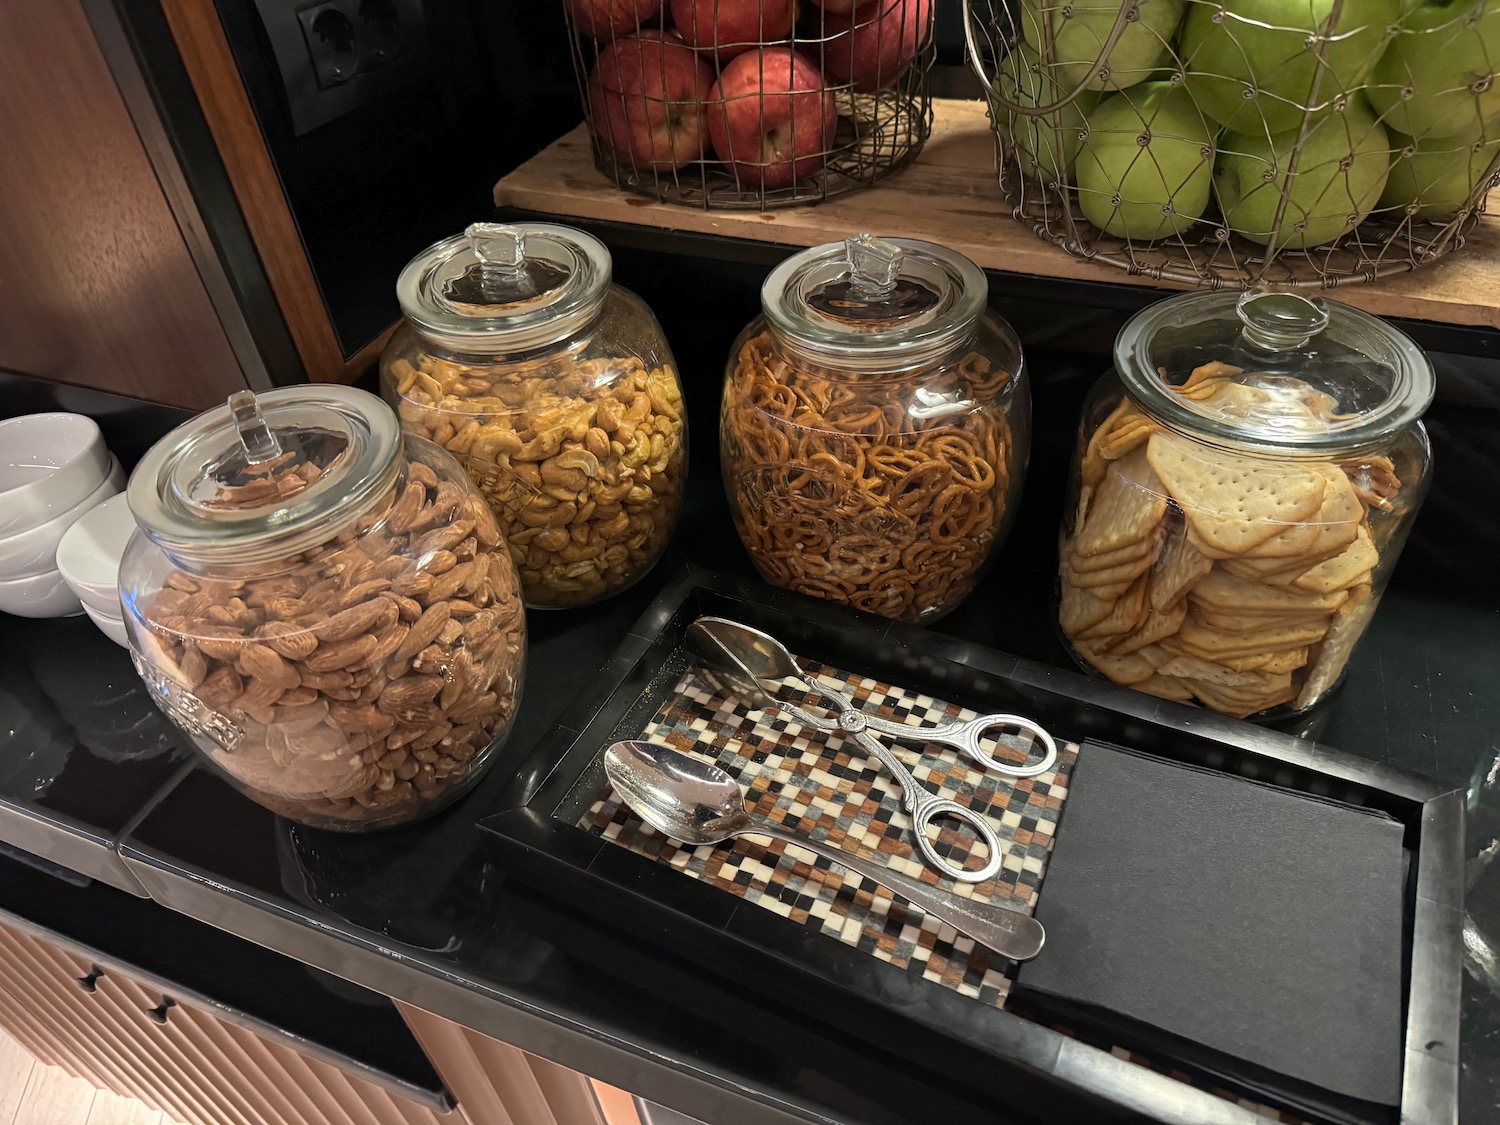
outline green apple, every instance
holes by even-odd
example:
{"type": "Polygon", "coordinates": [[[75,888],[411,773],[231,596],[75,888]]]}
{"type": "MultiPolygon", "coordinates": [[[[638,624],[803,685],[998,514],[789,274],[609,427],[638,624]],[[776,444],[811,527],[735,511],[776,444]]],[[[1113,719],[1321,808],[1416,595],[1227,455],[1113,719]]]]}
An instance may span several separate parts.
{"type": "MultiPolygon", "coordinates": [[[[1025,173],[1049,183],[1056,182],[1072,169],[1086,127],[1084,118],[1098,103],[1100,94],[1084,90],[1077,98],[1050,114],[1035,117],[1016,113],[996,104],[993,108],[1003,134],[1010,140],[1025,173]]],[[[1037,52],[1023,42],[1017,44],[1000,66],[996,78],[996,93],[1014,105],[1033,106],[1052,104],[1061,97],[1055,84],[1043,69],[1037,52]]]]}
{"type": "Polygon", "coordinates": [[[1193,3],[1184,25],[1179,52],[1187,68],[1187,86],[1205,112],[1233,131],[1275,134],[1300,126],[1307,109],[1321,116],[1365,82],[1394,32],[1400,13],[1400,0],[1330,0],[1222,0],[1216,3],[1193,3]],[[1327,65],[1320,76],[1319,52],[1327,65]]]}
{"type": "Polygon", "coordinates": [[[1080,206],[1089,221],[1107,233],[1132,240],[1150,241],[1185,232],[1202,214],[1210,200],[1215,139],[1213,129],[1181,85],[1160,81],[1143,83],[1106,97],[1087,117],[1087,134],[1077,156],[1075,178],[1080,206]]]}
{"type": "Polygon", "coordinates": [[[1461,135],[1476,138],[1500,118],[1500,23],[1500,0],[1460,0],[1444,4],[1430,1],[1408,10],[1401,29],[1371,73],[1368,96],[1373,107],[1389,128],[1414,138],[1461,135]]]}
{"type": "Polygon", "coordinates": [[[1123,89],[1148,79],[1171,60],[1171,42],[1182,18],[1188,0],[1056,0],[1022,0],[1022,31],[1028,45],[1045,54],[1044,12],[1052,20],[1054,79],[1065,93],[1075,88],[1088,74],[1101,53],[1122,5],[1131,5],[1135,10],[1112,49],[1104,67],[1087,85],[1090,90],[1123,89]]]}
{"type": "Polygon", "coordinates": [[[1470,141],[1465,138],[1410,138],[1394,132],[1389,135],[1394,156],[1385,188],[1379,199],[1380,208],[1416,208],[1409,213],[1416,218],[1449,217],[1465,207],[1474,188],[1485,178],[1500,147],[1500,136],[1470,141]]]}
{"type": "Polygon", "coordinates": [[[1386,184],[1390,162],[1390,138],[1362,98],[1352,98],[1341,112],[1329,113],[1312,126],[1299,147],[1300,127],[1270,137],[1260,133],[1224,133],[1220,139],[1218,164],[1214,174],[1215,189],[1227,226],[1250,240],[1280,248],[1304,248],[1329,242],[1354,228],[1375,207],[1386,184]],[[1284,189],[1287,197],[1279,223],[1275,215],[1284,189]],[[1297,157],[1295,171],[1288,172],[1294,152],[1297,157]]]}

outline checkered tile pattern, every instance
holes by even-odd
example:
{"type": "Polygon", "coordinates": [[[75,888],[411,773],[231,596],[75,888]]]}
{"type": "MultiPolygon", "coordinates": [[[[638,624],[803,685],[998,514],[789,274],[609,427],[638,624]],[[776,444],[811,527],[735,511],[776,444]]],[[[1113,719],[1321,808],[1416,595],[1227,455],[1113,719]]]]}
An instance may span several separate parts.
{"type": "MultiPolygon", "coordinates": [[[[910,826],[894,779],[841,733],[825,733],[721,695],[699,675],[689,671],[640,737],[712,759],[740,780],[757,815],[848,850],[855,850],[932,884],[939,878],[911,847],[910,826]]],[[[606,788],[579,825],[618,844],[649,856],[908,971],[999,1007],[1008,993],[1010,964],[904,903],[876,885],[799,849],[742,838],[729,845],[683,848],[642,823],[606,788]]],[[[895,742],[880,735],[926,788],[989,816],[1006,850],[1002,872],[988,883],[957,885],[957,893],[1004,901],[1029,913],[1034,905],[1077,753],[1076,744],[1061,744],[1055,768],[1035,778],[1016,780],[988,772],[945,746],[895,742]]],[[[933,725],[976,717],[974,711],[826,666],[803,663],[828,686],[842,688],[864,710],[913,725],[933,725]]],[[[968,859],[969,831],[939,821],[938,849],[951,859],[968,859]]],[[[1032,744],[1028,736],[1005,734],[991,753],[1024,762],[1032,744]]],[[[777,697],[826,714],[816,700],[787,683],[777,697]]],[[[980,866],[983,849],[968,865],[980,866]]]]}

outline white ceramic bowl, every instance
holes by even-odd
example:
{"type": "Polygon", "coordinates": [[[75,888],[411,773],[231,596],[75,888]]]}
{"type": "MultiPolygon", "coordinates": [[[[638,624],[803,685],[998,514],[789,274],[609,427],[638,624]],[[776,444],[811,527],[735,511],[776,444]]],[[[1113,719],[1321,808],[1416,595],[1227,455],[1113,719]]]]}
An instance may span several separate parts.
{"type": "Polygon", "coordinates": [[[85,604],[112,616],[120,616],[118,585],[119,565],[127,544],[137,527],[124,493],[108,498],[85,514],[64,533],[57,547],[56,566],[68,584],[85,604]]]}
{"type": "Polygon", "coordinates": [[[0,535],[13,535],[58,517],[88,497],[108,475],[112,459],[96,423],[84,415],[64,413],[42,413],[0,421],[0,535]]]}
{"type": "Polygon", "coordinates": [[[111,616],[102,612],[91,605],[84,603],[82,607],[85,613],[103,633],[122,647],[129,648],[129,643],[125,625],[121,617],[111,616]]]}
{"type": "Polygon", "coordinates": [[[88,497],[59,516],[24,531],[0,538],[0,580],[28,577],[61,568],[57,561],[58,548],[66,533],[84,516],[112,497],[120,495],[125,483],[125,475],[118,461],[111,455],[112,468],[109,474],[88,497]]]}
{"type": "Polygon", "coordinates": [[[0,581],[0,611],[22,617],[49,618],[76,615],[82,608],[80,601],[56,569],[43,574],[19,579],[0,581]]]}

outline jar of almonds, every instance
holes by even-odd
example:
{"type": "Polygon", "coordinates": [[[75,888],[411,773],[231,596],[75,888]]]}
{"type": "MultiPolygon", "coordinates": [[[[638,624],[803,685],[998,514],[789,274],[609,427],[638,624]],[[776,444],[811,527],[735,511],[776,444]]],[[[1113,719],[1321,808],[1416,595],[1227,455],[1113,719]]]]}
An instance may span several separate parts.
{"type": "Polygon", "coordinates": [[[729,360],[721,408],[721,467],[735,527],[758,571],[771,583],[901,621],[929,622],[947,613],[972,591],[1003,541],[1014,513],[1029,452],[1030,401],[1019,342],[1008,325],[987,308],[987,281],[977,266],[962,255],[930,243],[859,235],[794,255],[771,273],[762,290],[763,314],[739,336],[729,360]]]}
{"type": "Polygon", "coordinates": [[[1256,288],[1245,293],[1203,292],[1163,300],[1131,318],[1115,342],[1115,370],[1096,386],[1086,406],[1059,547],[1060,626],[1075,656],[1086,668],[1147,693],[1245,718],[1276,722],[1309,711],[1337,686],[1374,612],[1429,484],[1430,449],[1420,418],[1434,395],[1434,376],[1425,355],[1411,339],[1379,319],[1339,303],[1293,292],[1256,288]]]}
{"type": "Polygon", "coordinates": [[[407,321],[390,340],[381,360],[382,393],[398,408],[405,429],[446,447],[459,460],[494,511],[520,575],[526,603],[537,609],[585,605],[617,593],[641,578],[665,551],[681,504],[686,470],[686,416],[672,353],[653,314],[638,297],[611,282],[611,258],[602,243],[579,230],[548,224],[480,224],[423,251],[402,271],[396,292],[407,321]]]}
{"type": "Polygon", "coordinates": [[[121,562],[120,591],[134,662],[157,704],[225,778],[253,799],[292,820],[320,827],[357,830],[405,823],[443,807],[477,781],[513,720],[522,687],[526,630],[518,578],[492,513],[451,456],[427,440],[403,435],[393,412],[374,395],[330,385],[236,394],[223,409],[202,414],[158,441],[132,475],[127,498],[139,528],[121,562]]]}

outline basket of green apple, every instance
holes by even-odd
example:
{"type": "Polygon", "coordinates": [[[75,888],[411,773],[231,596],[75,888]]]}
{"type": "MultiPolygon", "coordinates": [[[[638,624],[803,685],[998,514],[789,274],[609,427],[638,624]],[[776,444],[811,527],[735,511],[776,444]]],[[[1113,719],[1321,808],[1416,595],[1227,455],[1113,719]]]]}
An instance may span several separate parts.
{"type": "Polygon", "coordinates": [[[1461,246],[1500,170],[1500,0],[964,0],[970,62],[986,81],[997,136],[1001,185],[1017,218],[1071,254],[1143,274],[1213,287],[1254,283],[1326,287],[1409,271],[1461,246]]]}
{"type": "Polygon", "coordinates": [[[763,209],[812,203],[872,185],[913,160],[931,133],[930,71],[937,52],[933,40],[934,0],[562,0],[596,165],[620,187],[659,200],[716,209],[763,209]]]}

